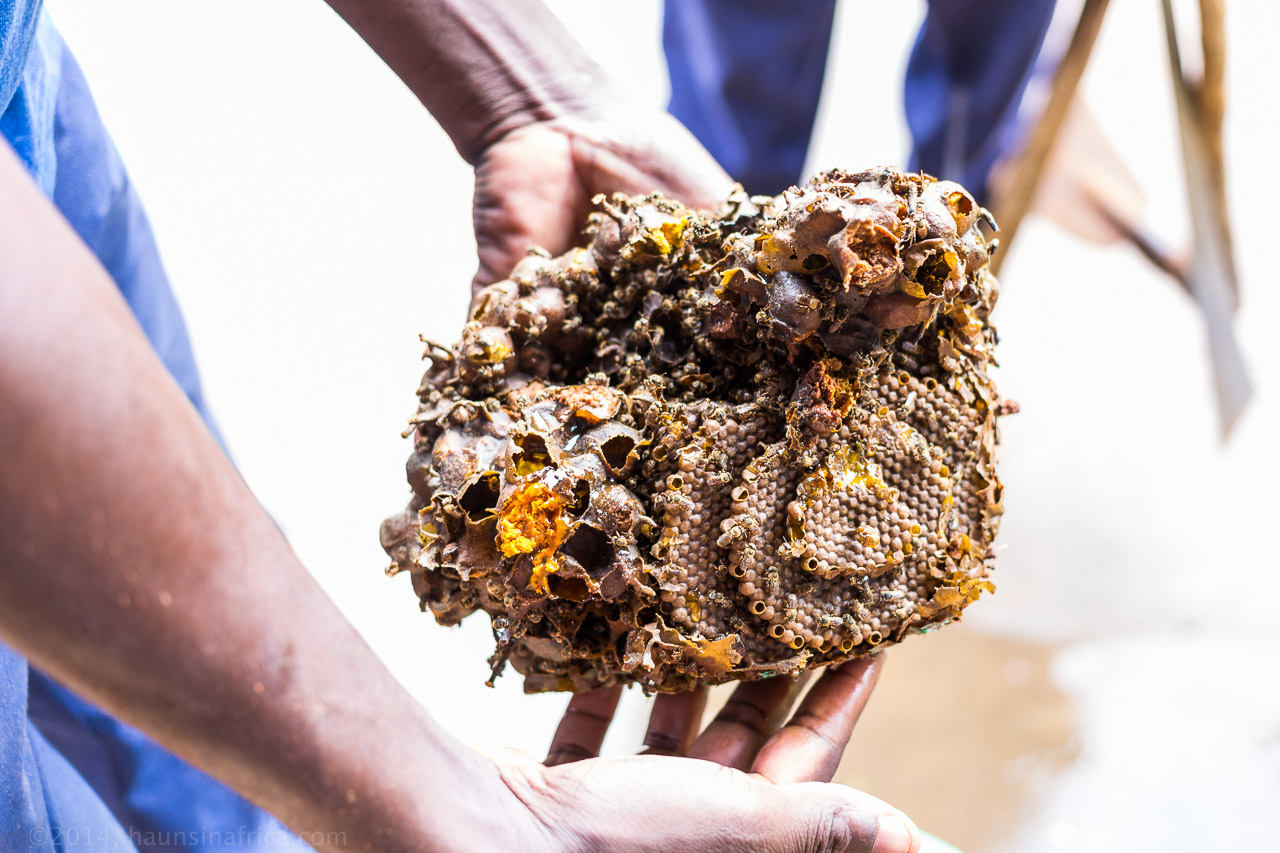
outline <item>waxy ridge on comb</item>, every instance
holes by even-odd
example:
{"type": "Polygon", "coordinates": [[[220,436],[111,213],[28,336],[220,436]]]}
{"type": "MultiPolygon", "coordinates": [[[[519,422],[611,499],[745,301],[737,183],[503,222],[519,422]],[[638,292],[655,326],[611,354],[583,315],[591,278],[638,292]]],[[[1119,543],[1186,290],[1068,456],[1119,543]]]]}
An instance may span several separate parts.
{"type": "Polygon", "coordinates": [[[509,663],[525,676],[525,689],[579,691],[621,682],[661,691],[785,674],[861,656],[955,618],[984,591],[991,591],[992,544],[1002,510],[995,461],[998,416],[1007,411],[989,376],[996,336],[988,320],[998,289],[987,268],[995,224],[962,187],[924,175],[882,169],[856,173],[828,172],[775,198],[734,195],[712,215],[658,196],[598,198],[587,245],[556,257],[533,251],[510,275],[478,293],[458,344],[429,346],[407,473],[414,496],[405,512],[384,522],[381,538],[396,571],[409,571],[422,606],[449,625],[480,609],[491,615],[498,648],[490,661],[495,676],[509,663]]]}

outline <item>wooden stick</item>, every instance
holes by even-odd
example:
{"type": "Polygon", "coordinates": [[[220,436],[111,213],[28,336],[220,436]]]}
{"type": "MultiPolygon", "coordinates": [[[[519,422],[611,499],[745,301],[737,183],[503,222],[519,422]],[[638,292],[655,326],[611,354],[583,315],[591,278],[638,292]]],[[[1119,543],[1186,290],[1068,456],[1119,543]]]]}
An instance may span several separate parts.
{"type": "MultiPolygon", "coordinates": [[[[1162,0],[1166,39],[1175,98],[1192,233],[1192,255],[1187,270],[1187,282],[1200,308],[1206,324],[1222,436],[1224,441],[1252,394],[1252,384],[1232,326],[1236,290],[1234,265],[1230,258],[1231,248],[1221,175],[1221,153],[1216,160],[1212,150],[1215,138],[1221,151],[1221,116],[1210,114],[1208,127],[1200,105],[1206,100],[1202,90],[1187,80],[1183,67],[1171,0],[1162,0]]],[[[1206,55],[1206,80],[1209,76],[1210,58],[1206,55]]],[[[1221,86],[1220,67],[1216,73],[1221,86]]]]}
{"type": "Polygon", "coordinates": [[[994,205],[994,215],[1000,227],[1001,250],[992,258],[993,271],[998,274],[1003,260],[1007,255],[1022,220],[1029,210],[1045,166],[1059,135],[1066,115],[1095,44],[1109,0],[1085,0],[1081,15],[1069,45],[1055,74],[1048,101],[1022,152],[1014,163],[1008,193],[994,205]]]}

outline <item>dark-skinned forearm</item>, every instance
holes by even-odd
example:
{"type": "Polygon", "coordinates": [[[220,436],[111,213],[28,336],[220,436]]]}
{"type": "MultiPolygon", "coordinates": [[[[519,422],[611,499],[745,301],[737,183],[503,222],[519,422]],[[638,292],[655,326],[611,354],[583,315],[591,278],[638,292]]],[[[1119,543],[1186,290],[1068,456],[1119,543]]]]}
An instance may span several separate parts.
{"type": "Polygon", "coordinates": [[[338,842],[382,849],[430,849],[432,824],[467,825],[455,819],[467,806],[448,795],[461,784],[483,799],[488,786],[500,784],[490,767],[442,733],[396,682],[314,583],[158,361],[108,277],[29,181],[7,147],[0,144],[0,636],[53,675],[278,814],[296,830],[336,832],[338,842]],[[453,815],[434,815],[446,802],[453,815]]]}
{"type": "Polygon", "coordinates": [[[608,78],[540,0],[326,0],[413,91],[451,137],[463,157],[473,163],[488,146],[510,130],[533,121],[590,111],[608,99],[608,78]]]}

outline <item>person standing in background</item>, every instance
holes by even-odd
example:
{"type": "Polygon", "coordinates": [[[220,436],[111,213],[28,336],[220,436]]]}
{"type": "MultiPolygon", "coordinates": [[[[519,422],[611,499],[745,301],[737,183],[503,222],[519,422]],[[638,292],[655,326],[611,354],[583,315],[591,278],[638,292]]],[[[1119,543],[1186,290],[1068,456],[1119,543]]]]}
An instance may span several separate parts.
{"type": "MultiPolygon", "coordinates": [[[[801,181],[826,70],[837,0],[809,0],[800,4],[771,0],[665,0],[663,40],[671,81],[670,112],[688,127],[727,172],[753,194],[774,195],[801,181]]],[[[1043,43],[1055,6],[1054,0],[929,0],[926,15],[909,60],[904,85],[905,114],[914,144],[908,168],[962,183],[984,204],[988,204],[991,168],[1019,144],[1018,109],[1043,43]]],[[[888,85],[888,80],[869,80],[868,85],[888,85]]]]}

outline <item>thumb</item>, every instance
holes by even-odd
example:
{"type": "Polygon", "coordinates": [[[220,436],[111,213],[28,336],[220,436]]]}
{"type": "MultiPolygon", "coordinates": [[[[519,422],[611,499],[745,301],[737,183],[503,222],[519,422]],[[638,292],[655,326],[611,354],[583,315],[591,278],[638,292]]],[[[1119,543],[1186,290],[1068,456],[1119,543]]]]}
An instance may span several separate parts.
{"type": "Polygon", "coordinates": [[[871,796],[843,786],[817,782],[776,785],[761,776],[698,760],[651,755],[620,759],[592,759],[546,768],[516,768],[508,784],[526,792],[520,799],[572,849],[588,849],[616,853],[651,853],[656,850],[681,850],[690,853],[729,853],[746,850],[776,853],[917,853],[921,838],[913,823],[894,808],[871,796]]]}
{"type": "Polygon", "coordinates": [[[921,843],[919,830],[906,815],[879,799],[847,787],[828,783],[810,782],[778,786],[776,790],[782,801],[781,806],[770,810],[769,828],[776,836],[765,840],[764,849],[794,851],[828,851],[832,853],[917,853],[921,843]]]}
{"type": "Polygon", "coordinates": [[[506,277],[532,246],[540,247],[556,255],[568,250],[578,240],[588,212],[590,198],[579,182],[571,158],[571,145],[563,135],[531,124],[511,132],[486,152],[476,168],[473,204],[473,216],[479,263],[473,282],[473,291],[506,277]]]}

